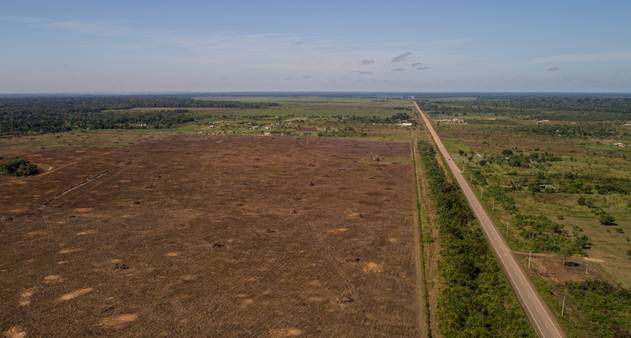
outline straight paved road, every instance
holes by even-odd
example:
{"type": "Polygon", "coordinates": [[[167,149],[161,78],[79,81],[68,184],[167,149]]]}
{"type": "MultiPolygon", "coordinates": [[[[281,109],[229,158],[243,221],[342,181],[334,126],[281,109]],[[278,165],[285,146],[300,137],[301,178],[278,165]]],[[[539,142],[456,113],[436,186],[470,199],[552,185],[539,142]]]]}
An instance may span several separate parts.
{"type": "Polygon", "coordinates": [[[563,331],[547,306],[543,301],[534,286],[528,278],[522,267],[516,260],[509,248],[468,183],[451,157],[426,115],[420,108],[418,104],[414,99],[414,104],[454,177],[461,188],[473,212],[480,224],[499,262],[506,274],[537,334],[541,337],[564,337],[563,331]]]}

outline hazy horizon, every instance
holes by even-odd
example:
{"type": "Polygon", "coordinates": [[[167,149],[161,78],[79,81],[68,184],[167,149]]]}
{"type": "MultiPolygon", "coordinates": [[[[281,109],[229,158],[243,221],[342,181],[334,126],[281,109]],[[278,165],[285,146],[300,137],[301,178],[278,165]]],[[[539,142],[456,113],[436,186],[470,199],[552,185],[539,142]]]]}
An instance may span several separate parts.
{"type": "Polygon", "coordinates": [[[586,1],[529,2],[523,5],[487,0],[472,4],[464,1],[434,2],[393,1],[386,4],[374,1],[317,2],[301,1],[268,1],[263,7],[259,2],[187,1],[178,4],[161,1],[111,1],[101,3],[73,1],[7,3],[0,5],[0,42],[4,47],[0,69],[0,93],[104,94],[151,93],[361,92],[594,93],[631,93],[631,4],[623,1],[608,1],[604,4],[586,1]]]}

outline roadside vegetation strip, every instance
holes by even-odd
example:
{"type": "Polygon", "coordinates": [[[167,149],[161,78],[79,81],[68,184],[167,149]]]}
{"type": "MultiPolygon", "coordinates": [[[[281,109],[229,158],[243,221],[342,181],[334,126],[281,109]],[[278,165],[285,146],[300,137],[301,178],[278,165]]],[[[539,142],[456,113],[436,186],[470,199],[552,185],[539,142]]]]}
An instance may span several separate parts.
{"type": "Polygon", "coordinates": [[[432,336],[431,310],[429,301],[428,276],[428,266],[427,268],[428,261],[425,255],[424,239],[426,234],[423,231],[423,225],[424,221],[422,216],[423,212],[421,204],[420,173],[420,163],[418,158],[417,137],[413,137],[411,146],[413,166],[414,166],[415,186],[415,197],[416,217],[417,215],[415,234],[416,234],[417,250],[420,262],[418,265],[420,271],[418,271],[421,283],[418,287],[422,294],[419,300],[422,314],[421,313],[423,323],[421,325],[421,329],[426,329],[426,336],[431,338],[432,336]]]}
{"type": "MultiPolygon", "coordinates": [[[[559,105],[556,109],[547,112],[549,120],[524,120],[523,112],[508,103],[499,104],[481,97],[475,107],[463,107],[455,116],[463,116],[466,123],[441,127],[441,139],[450,145],[450,151],[486,206],[493,211],[491,215],[513,250],[520,251],[525,267],[530,265],[525,257],[533,257],[533,265],[525,270],[569,337],[631,337],[631,276],[629,270],[631,252],[628,248],[631,182],[628,173],[628,150],[621,145],[628,144],[630,135],[613,117],[596,109],[587,116],[572,112],[571,105],[559,105]],[[563,125],[563,116],[571,117],[577,121],[563,125]],[[495,107],[496,112],[486,112],[488,107],[495,107]],[[582,117],[589,117],[591,122],[587,123],[582,117]],[[599,151],[592,150],[597,144],[599,151]]],[[[451,104],[436,107],[429,112],[440,119],[444,116],[439,112],[455,107],[451,104]]]]}
{"type": "Polygon", "coordinates": [[[456,185],[448,181],[437,160],[435,151],[431,145],[421,142],[419,146],[419,153],[437,209],[441,240],[441,260],[440,271],[442,282],[438,307],[440,333],[446,337],[475,336],[519,337],[534,336],[525,314],[489,248],[480,229],[475,223],[474,217],[456,185]]]}
{"type": "MultiPolygon", "coordinates": [[[[423,232],[424,265],[425,269],[425,280],[428,297],[430,332],[433,337],[441,337],[439,329],[439,324],[437,306],[439,296],[440,284],[439,266],[440,256],[440,243],[439,228],[437,222],[436,208],[430,195],[427,178],[419,159],[418,140],[414,144],[416,158],[418,162],[418,171],[420,196],[421,224],[423,232]]],[[[418,136],[422,139],[429,137],[423,131],[417,129],[418,136]]]]}

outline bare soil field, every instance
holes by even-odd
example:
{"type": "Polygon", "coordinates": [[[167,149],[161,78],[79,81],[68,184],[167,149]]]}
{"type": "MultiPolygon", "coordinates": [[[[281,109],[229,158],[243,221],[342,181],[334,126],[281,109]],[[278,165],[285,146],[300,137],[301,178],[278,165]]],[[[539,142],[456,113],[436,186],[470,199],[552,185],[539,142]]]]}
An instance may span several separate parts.
{"type": "Polygon", "coordinates": [[[419,336],[419,319],[414,232],[414,179],[409,144],[338,139],[255,137],[173,137],[115,148],[65,148],[35,151],[20,155],[40,165],[44,173],[29,178],[0,178],[0,332],[10,336],[82,336],[103,335],[126,336],[357,336],[419,336]]]}

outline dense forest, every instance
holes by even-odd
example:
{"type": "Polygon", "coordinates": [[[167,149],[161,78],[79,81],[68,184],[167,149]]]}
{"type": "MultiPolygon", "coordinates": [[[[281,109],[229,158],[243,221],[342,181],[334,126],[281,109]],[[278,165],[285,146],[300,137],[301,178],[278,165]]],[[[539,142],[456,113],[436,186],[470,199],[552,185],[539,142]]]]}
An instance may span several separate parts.
{"type": "Polygon", "coordinates": [[[186,108],[227,108],[260,109],[278,106],[275,102],[249,102],[214,100],[198,100],[188,96],[146,95],[139,96],[40,96],[0,97],[0,134],[15,134],[57,132],[68,131],[77,128],[104,129],[119,128],[166,128],[195,120],[186,108]],[[160,110],[149,112],[141,112],[127,111],[133,108],[169,108],[165,110],[160,110]]]}
{"type": "Polygon", "coordinates": [[[509,284],[489,248],[481,230],[475,220],[458,187],[449,181],[437,162],[434,148],[428,144],[421,142],[419,146],[420,154],[437,210],[441,241],[441,257],[440,270],[443,286],[440,294],[438,312],[440,320],[440,332],[447,337],[462,337],[466,336],[485,337],[517,337],[532,336],[529,324],[509,284]]]}

